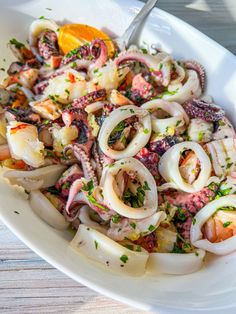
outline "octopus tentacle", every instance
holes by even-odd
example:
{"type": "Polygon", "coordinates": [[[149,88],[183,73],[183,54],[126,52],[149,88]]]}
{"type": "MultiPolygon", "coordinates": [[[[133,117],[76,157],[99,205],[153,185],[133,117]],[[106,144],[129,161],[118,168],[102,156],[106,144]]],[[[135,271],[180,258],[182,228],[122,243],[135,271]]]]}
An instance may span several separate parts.
{"type": "Polygon", "coordinates": [[[92,195],[93,203],[91,200],[91,194],[89,199],[88,192],[82,189],[86,186],[88,182],[85,178],[81,178],[74,181],[70,188],[69,195],[64,214],[70,222],[71,221],[75,221],[79,215],[80,210],[79,206],[82,204],[86,204],[93,210],[98,213],[101,218],[105,221],[107,221],[111,219],[111,218],[115,213],[114,211],[109,209],[108,207],[104,205],[102,200],[97,195],[96,191],[98,187],[94,189],[93,196],[92,195]]]}
{"type": "Polygon", "coordinates": [[[79,143],[80,147],[82,147],[88,154],[93,144],[94,138],[94,137],[92,133],[92,130],[89,124],[88,125],[87,115],[85,112],[80,109],[74,108],[70,108],[72,109],[67,109],[62,112],[62,119],[66,126],[70,126],[75,119],[80,132],[81,131],[82,136],[82,140],[79,143]],[[85,134],[82,133],[84,132],[85,134]]]}
{"type": "Polygon", "coordinates": [[[94,66],[98,68],[102,67],[106,62],[108,58],[108,52],[107,47],[104,42],[100,39],[95,39],[91,44],[90,46],[86,45],[84,45],[80,47],[74,49],[65,55],[62,61],[62,65],[66,65],[71,62],[80,59],[87,60],[91,59],[91,58],[95,60],[94,66]],[[97,56],[97,51],[99,47],[100,48],[100,52],[97,56]]]}
{"type": "Polygon", "coordinates": [[[75,156],[79,161],[81,163],[84,175],[84,177],[88,180],[93,180],[94,187],[98,185],[98,181],[95,173],[90,161],[88,154],[80,147],[78,146],[81,144],[72,144],[67,146],[66,146],[64,150],[66,154],[66,152],[71,149],[73,152],[75,156]]]}
{"type": "Polygon", "coordinates": [[[97,46],[99,46],[100,50],[100,53],[94,65],[99,68],[103,66],[106,62],[108,58],[108,51],[107,47],[104,42],[100,39],[95,39],[91,44],[91,53],[93,53],[93,48],[97,46]]]}
{"type": "Polygon", "coordinates": [[[86,59],[90,54],[90,47],[87,45],[83,45],[83,46],[76,48],[67,53],[63,58],[62,63],[63,65],[67,65],[69,63],[81,58],[86,59]]]}
{"type": "Polygon", "coordinates": [[[199,63],[193,60],[187,60],[183,62],[185,63],[184,64],[185,68],[189,70],[193,70],[197,72],[199,77],[202,90],[204,91],[206,87],[206,77],[205,68],[199,63]]]}
{"type": "Polygon", "coordinates": [[[44,58],[42,59],[48,60],[51,56],[55,56],[59,55],[59,51],[57,41],[57,35],[54,31],[50,30],[46,30],[40,34],[38,42],[38,48],[40,56],[44,58]]]}
{"type": "MultiPolygon", "coordinates": [[[[69,191],[69,194],[65,209],[65,211],[67,215],[68,220],[72,220],[71,221],[75,220],[78,216],[78,211],[74,211],[73,213],[73,208],[75,208],[76,207],[71,205],[75,205],[74,200],[76,195],[80,192],[86,181],[84,178],[80,178],[80,179],[75,180],[72,184],[69,191]]],[[[78,204],[77,202],[76,206],[78,204]]]]}
{"type": "Polygon", "coordinates": [[[72,103],[72,107],[79,108],[81,109],[86,107],[88,105],[95,102],[103,100],[106,98],[106,91],[105,89],[101,89],[96,91],[91,92],[86,95],[74,100],[72,103]]]}
{"type": "Polygon", "coordinates": [[[191,119],[194,118],[200,118],[205,121],[210,122],[214,122],[218,121],[224,117],[225,113],[223,109],[216,105],[212,103],[208,103],[203,100],[199,99],[192,99],[185,104],[184,108],[186,112],[191,119]]]}
{"type": "Polygon", "coordinates": [[[96,169],[97,175],[100,179],[101,178],[103,169],[103,167],[98,151],[97,144],[95,141],[92,148],[92,153],[95,161],[96,163],[96,169]]]}

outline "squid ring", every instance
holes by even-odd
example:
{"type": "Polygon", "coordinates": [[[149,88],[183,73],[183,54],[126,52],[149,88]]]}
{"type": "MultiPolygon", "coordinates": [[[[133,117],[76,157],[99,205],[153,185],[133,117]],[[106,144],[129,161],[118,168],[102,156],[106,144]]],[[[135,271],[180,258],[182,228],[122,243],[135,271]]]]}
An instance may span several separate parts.
{"type": "Polygon", "coordinates": [[[204,224],[216,211],[218,209],[222,207],[227,207],[229,206],[236,207],[236,195],[226,195],[228,196],[221,197],[209,203],[204,207],[195,215],[194,219],[194,223],[192,223],[190,231],[190,240],[193,245],[198,248],[208,251],[217,255],[225,255],[231,253],[236,250],[236,235],[233,236],[221,242],[213,243],[206,239],[203,239],[203,235],[201,229],[204,224]]]}
{"type": "Polygon", "coordinates": [[[147,266],[147,271],[153,274],[162,273],[180,275],[189,274],[198,271],[202,266],[205,255],[205,251],[200,249],[194,252],[190,253],[181,254],[177,253],[150,253],[147,266]]]}
{"type": "Polygon", "coordinates": [[[133,276],[139,276],[144,274],[146,265],[149,255],[147,251],[143,249],[139,252],[133,251],[125,247],[114,241],[105,235],[94,229],[86,225],[81,224],[78,229],[77,233],[73,239],[70,243],[70,247],[77,252],[81,253],[90,259],[102,264],[106,267],[115,271],[127,274],[133,276]]]}
{"type": "Polygon", "coordinates": [[[113,166],[108,169],[106,173],[104,182],[103,191],[104,200],[107,206],[115,211],[121,215],[128,218],[138,219],[142,219],[150,216],[156,212],[158,205],[158,201],[157,190],[155,181],[153,177],[146,167],[139,161],[133,158],[126,158],[118,161],[113,164],[113,166]],[[116,180],[116,175],[121,171],[132,171],[136,173],[139,177],[140,183],[143,187],[146,183],[150,189],[145,190],[145,198],[144,205],[138,208],[134,208],[125,204],[117,194],[118,188],[116,180]]]}
{"type": "Polygon", "coordinates": [[[151,114],[152,124],[152,128],[155,132],[164,134],[168,128],[173,128],[173,129],[181,127],[188,124],[189,120],[188,116],[182,106],[176,102],[170,102],[159,99],[155,99],[157,100],[153,100],[149,101],[142,105],[142,108],[147,109],[151,114]],[[152,112],[162,110],[168,113],[172,117],[163,119],[157,118],[156,118],[152,112]]]}
{"type": "Polygon", "coordinates": [[[147,110],[138,107],[133,105],[127,105],[117,109],[112,112],[105,120],[101,128],[98,139],[100,147],[104,154],[108,156],[113,159],[119,159],[124,158],[131,157],[137,154],[141,148],[143,148],[148,142],[151,135],[152,128],[151,127],[151,119],[149,114],[147,110]],[[109,147],[108,142],[110,135],[116,125],[122,121],[133,116],[138,116],[143,125],[128,145],[124,150],[118,151],[114,150],[109,147]]]}
{"type": "Polygon", "coordinates": [[[198,143],[192,142],[187,141],[187,142],[178,143],[165,152],[161,158],[159,164],[159,171],[162,177],[166,180],[167,184],[159,187],[159,190],[162,190],[166,188],[172,188],[190,193],[198,192],[205,186],[207,182],[210,177],[211,171],[211,164],[210,160],[208,156],[202,147],[198,143]],[[201,169],[199,174],[196,180],[191,184],[186,182],[181,175],[179,167],[179,162],[181,155],[181,153],[186,150],[193,150],[200,162],[201,169]]]}

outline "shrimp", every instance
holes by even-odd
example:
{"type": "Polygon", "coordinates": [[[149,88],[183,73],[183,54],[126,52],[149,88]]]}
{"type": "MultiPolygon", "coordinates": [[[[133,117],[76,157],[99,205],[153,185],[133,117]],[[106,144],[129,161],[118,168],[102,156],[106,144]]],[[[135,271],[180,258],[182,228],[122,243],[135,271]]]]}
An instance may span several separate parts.
{"type": "Polygon", "coordinates": [[[41,167],[44,163],[44,144],[39,141],[37,127],[33,125],[25,123],[15,121],[11,121],[7,127],[7,138],[11,155],[14,158],[18,160],[23,160],[27,164],[33,167],[41,167]]]}
{"type": "Polygon", "coordinates": [[[180,165],[180,172],[183,178],[190,184],[191,184],[194,182],[198,175],[200,171],[199,161],[196,155],[192,150],[191,152],[189,152],[183,160],[180,165]]]}
{"type": "Polygon", "coordinates": [[[204,235],[210,242],[215,243],[223,241],[235,235],[236,233],[236,211],[226,210],[218,210],[216,214],[207,221],[204,225],[202,230],[204,235]]]}

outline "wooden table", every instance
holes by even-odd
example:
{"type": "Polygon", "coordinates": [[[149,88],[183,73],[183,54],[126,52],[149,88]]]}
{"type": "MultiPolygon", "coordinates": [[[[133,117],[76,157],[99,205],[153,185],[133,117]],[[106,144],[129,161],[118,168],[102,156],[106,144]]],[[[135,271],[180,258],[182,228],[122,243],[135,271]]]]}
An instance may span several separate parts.
{"type": "MultiPolygon", "coordinates": [[[[52,267],[29,249],[22,243],[0,222],[0,313],[73,313],[108,314],[114,313],[118,314],[127,313],[144,313],[103,296],[74,281],[52,267]]],[[[163,9],[177,16],[191,24],[217,41],[236,54],[236,27],[235,23],[236,15],[236,0],[197,0],[193,1],[183,0],[160,0],[158,6],[163,9]]]]}

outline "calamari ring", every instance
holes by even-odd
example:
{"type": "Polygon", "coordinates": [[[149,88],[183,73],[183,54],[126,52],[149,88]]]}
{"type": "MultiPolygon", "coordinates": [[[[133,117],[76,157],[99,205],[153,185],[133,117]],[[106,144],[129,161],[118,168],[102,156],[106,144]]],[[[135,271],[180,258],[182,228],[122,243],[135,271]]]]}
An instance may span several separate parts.
{"type": "Polygon", "coordinates": [[[168,87],[168,91],[174,93],[168,93],[163,96],[163,99],[166,100],[171,101],[175,101],[181,104],[193,98],[198,98],[202,93],[201,85],[200,84],[200,80],[196,71],[192,70],[186,70],[186,72],[187,78],[185,83],[183,84],[170,84],[168,87]]]}
{"type": "Polygon", "coordinates": [[[78,217],[81,223],[86,225],[87,226],[92,228],[104,234],[107,232],[106,227],[102,226],[97,222],[92,220],[89,215],[90,207],[88,205],[84,205],[80,208],[78,217]]]}
{"type": "Polygon", "coordinates": [[[225,255],[231,253],[236,250],[236,235],[233,236],[221,242],[213,243],[206,239],[203,239],[203,235],[201,229],[204,224],[216,211],[218,209],[222,207],[227,207],[229,206],[236,207],[236,195],[226,195],[228,196],[221,197],[209,203],[198,212],[194,218],[194,224],[192,223],[190,231],[190,240],[193,245],[198,248],[208,251],[217,255],[225,255]]]}
{"type": "Polygon", "coordinates": [[[180,275],[189,274],[198,271],[202,266],[205,255],[205,251],[200,249],[192,253],[181,254],[177,253],[150,253],[147,266],[147,271],[151,274],[155,274],[162,273],[180,275]]]}
{"type": "Polygon", "coordinates": [[[105,235],[94,229],[81,223],[76,234],[72,241],[70,243],[69,247],[83,254],[90,259],[94,260],[104,265],[110,269],[117,271],[123,274],[126,274],[134,276],[142,276],[145,272],[145,268],[149,255],[147,251],[141,248],[141,252],[132,251],[116,242],[111,239],[105,235]],[[126,259],[122,259],[123,256],[126,259]]]}
{"type": "Polygon", "coordinates": [[[119,159],[124,158],[131,157],[137,154],[141,148],[145,146],[148,142],[151,135],[152,128],[151,127],[151,119],[149,114],[147,110],[138,107],[133,105],[128,105],[121,108],[115,109],[105,120],[101,128],[98,139],[100,147],[103,153],[113,159],[119,159]],[[139,131],[134,137],[124,150],[120,151],[113,150],[109,147],[108,142],[110,135],[117,124],[126,119],[133,116],[138,116],[141,121],[143,125],[139,131]]]}
{"type": "Polygon", "coordinates": [[[149,171],[141,162],[136,159],[132,158],[125,158],[115,162],[112,167],[109,167],[106,171],[104,183],[103,190],[104,201],[107,206],[115,211],[121,215],[128,218],[138,219],[142,219],[150,216],[156,212],[158,205],[158,201],[157,190],[155,181],[153,177],[149,171]],[[150,190],[145,190],[145,198],[144,205],[138,208],[134,208],[125,204],[117,194],[118,188],[115,176],[121,171],[127,171],[125,172],[134,171],[138,175],[141,185],[148,184],[150,190]]]}
{"type": "Polygon", "coordinates": [[[167,151],[164,154],[161,158],[159,164],[159,171],[161,175],[166,181],[167,183],[159,187],[159,190],[163,190],[167,188],[173,188],[184,191],[190,193],[197,192],[201,190],[205,186],[207,182],[210,177],[211,171],[211,164],[210,160],[208,156],[202,147],[198,143],[192,142],[185,142],[179,143],[173,146],[167,151]],[[191,184],[187,183],[183,178],[180,173],[179,165],[179,161],[181,156],[181,153],[186,150],[193,150],[200,162],[201,168],[199,175],[195,181],[191,184]]]}
{"type": "Polygon", "coordinates": [[[176,102],[169,102],[164,100],[158,99],[153,100],[149,101],[142,105],[142,108],[146,109],[151,113],[154,113],[153,112],[158,110],[162,110],[168,113],[168,114],[172,116],[173,117],[163,119],[157,118],[152,114],[151,114],[152,122],[152,128],[155,132],[165,134],[168,127],[169,128],[173,128],[175,129],[183,126],[188,124],[189,120],[188,116],[182,106],[176,102]]]}

